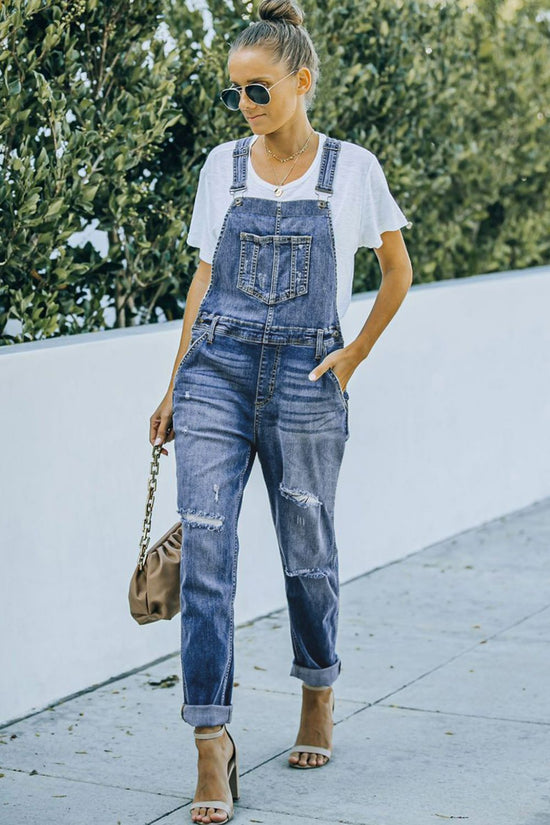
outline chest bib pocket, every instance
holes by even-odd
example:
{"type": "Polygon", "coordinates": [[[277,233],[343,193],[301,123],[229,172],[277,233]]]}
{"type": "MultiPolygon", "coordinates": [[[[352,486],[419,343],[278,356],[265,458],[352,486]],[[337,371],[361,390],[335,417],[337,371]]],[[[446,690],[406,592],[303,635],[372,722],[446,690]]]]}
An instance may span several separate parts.
{"type": "Polygon", "coordinates": [[[309,276],[312,235],[261,235],[240,231],[240,255],[237,287],[247,294],[267,304],[274,304],[307,294],[309,286],[309,276]]]}

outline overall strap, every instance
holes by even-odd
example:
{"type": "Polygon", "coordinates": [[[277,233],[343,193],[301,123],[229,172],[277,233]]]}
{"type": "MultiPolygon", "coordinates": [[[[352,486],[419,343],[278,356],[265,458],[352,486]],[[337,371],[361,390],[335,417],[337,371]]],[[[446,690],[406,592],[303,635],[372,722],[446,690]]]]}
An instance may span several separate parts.
{"type": "Polygon", "coordinates": [[[325,142],[323,149],[318,180],[315,188],[317,193],[322,193],[329,196],[333,194],[333,184],[337,160],[342,143],[338,140],[327,136],[325,142]]]}
{"type": "MultiPolygon", "coordinates": [[[[322,153],[319,175],[316,187],[316,192],[329,196],[333,194],[333,184],[337,161],[341,147],[341,141],[327,136],[325,142],[322,153]]],[[[233,197],[238,192],[247,188],[247,168],[250,143],[254,140],[254,135],[237,139],[233,151],[233,181],[229,191],[233,197]]]]}
{"type": "Polygon", "coordinates": [[[246,178],[247,180],[247,169],[249,149],[249,145],[255,135],[250,135],[237,140],[233,150],[233,181],[229,191],[233,197],[240,190],[244,191],[247,187],[246,178]]]}

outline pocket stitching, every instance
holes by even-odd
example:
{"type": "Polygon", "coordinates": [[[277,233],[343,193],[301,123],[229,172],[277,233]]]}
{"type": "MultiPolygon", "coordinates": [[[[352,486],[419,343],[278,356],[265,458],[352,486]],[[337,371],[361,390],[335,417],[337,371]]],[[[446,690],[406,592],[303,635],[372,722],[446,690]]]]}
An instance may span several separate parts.
{"type": "Polygon", "coordinates": [[[240,255],[237,287],[246,294],[256,298],[267,305],[272,305],[292,299],[298,296],[307,294],[309,285],[310,261],[313,235],[259,235],[242,231],[240,235],[240,255]],[[267,297],[256,288],[258,259],[261,247],[272,245],[273,253],[277,255],[277,264],[279,260],[279,247],[290,244],[291,265],[290,270],[290,286],[274,295],[270,293],[267,297]],[[296,283],[297,257],[298,249],[301,244],[305,246],[304,257],[304,267],[299,290],[296,283]],[[246,245],[251,244],[252,254],[247,263],[246,245]]]}
{"type": "Polygon", "coordinates": [[[334,372],[332,367],[328,367],[327,371],[332,377],[335,383],[342,403],[343,403],[345,415],[345,424],[346,442],[349,437],[349,409],[348,400],[349,396],[346,390],[342,391],[338,378],[334,372]]]}
{"type": "Polygon", "coordinates": [[[332,377],[335,382],[341,398],[347,410],[349,396],[346,390],[342,390],[339,380],[332,367],[329,366],[327,370],[332,377]]]}
{"type": "Polygon", "coordinates": [[[174,377],[174,386],[178,375],[182,366],[187,359],[190,354],[196,350],[198,343],[205,339],[208,334],[208,330],[205,330],[198,335],[190,344],[179,363],[176,373],[174,377]]]}
{"type": "Polygon", "coordinates": [[[291,239],[291,284],[295,295],[302,295],[307,294],[309,286],[310,258],[312,240],[312,236],[289,236],[291,239]],[[296,285],[297,275],[297,262],[299,249],[302,244],[304,247],[304,261],[301,281],[303,281],[298,289],[296,285]]]}

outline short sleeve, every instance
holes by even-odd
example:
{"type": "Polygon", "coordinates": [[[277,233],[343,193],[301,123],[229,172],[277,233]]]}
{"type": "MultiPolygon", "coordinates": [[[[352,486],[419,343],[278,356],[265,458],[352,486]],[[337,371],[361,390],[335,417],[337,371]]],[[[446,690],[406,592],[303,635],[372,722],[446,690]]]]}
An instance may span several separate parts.
{"type": "Polygon", "coordinates": [[[211,222],[214,212],[209,201],[212,196],[211,188],[209,184],[209,177],[206,165],[201,168],[187,239],[187,245],[200,248],[200,258],[206,262],[211,264],[217,240],[215,229],[211,222]]]}
{"type": "Polygon", "coordinates": [[[362,208],[359,245],[371,248],[379,248],[382,244],[381,232],[399,229],[405,226],[410,227],[412,224],[401,210],[390,191],[383,169],[378,159],[374,157],[371,163],[362,200],[362,208]]]}

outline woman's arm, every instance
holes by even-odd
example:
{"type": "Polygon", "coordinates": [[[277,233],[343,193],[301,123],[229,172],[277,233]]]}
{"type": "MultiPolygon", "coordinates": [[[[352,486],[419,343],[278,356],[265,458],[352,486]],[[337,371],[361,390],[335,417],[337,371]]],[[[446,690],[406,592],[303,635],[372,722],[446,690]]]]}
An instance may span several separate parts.
{"type": "Polygon", "coordinates": [[[199,264],[188,291],[186,300],[181,337],[167,392],[171,394],[173,390],[174,379],[180,362],[188,348],[191,336],[191,330],[197,316],[199,306],[207,290],[211,280],[212,266],[199,258],[199,264]]]}
{"type": "Polygon", "coordinates": [[[392,231],[382,232],[383,246],[373,249],[379,261],[382,274],[382,280],[375,301],[359,335],[345,348],[356,357],[356,364],[366,358],[375,343],[396,313],[412,283],[413,275],[413,269],[403,237],[400,229],[392,231]]]}
{"type": "Polygon", "coordinates": [[[311,380],[316,380],[331,366],[338,378],[343,392],[351,376],[360,362],[366,358],[378,338],[394,316],[403,300],[412,282],[413,273],[411,261],[400,229],[383,232],[381,235],[383,242],[382,246],[374,249],[380,264],[382,275],[382,281],[372,308],[358,336],[347,345],[328,355],[309,375],[311,380]]]}
{"type": "MultiPolygon", "coordinates": [[[[191,336],[191,330],[196,318],[199,306],[210,283],[212,270],[211,265],[200,259],[198,267],[188,290],[185,307],[180,342],[168,388],[163,399],[150,418],[149,442],[153,445],[168,443],[174,439],[174,432],[172,428],[172,396],[175,376],[179,365],[188,348],[191,336]]],[[[166,448],[162,446],[161,453],[168,455],[166,448]]]]}

